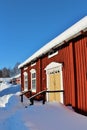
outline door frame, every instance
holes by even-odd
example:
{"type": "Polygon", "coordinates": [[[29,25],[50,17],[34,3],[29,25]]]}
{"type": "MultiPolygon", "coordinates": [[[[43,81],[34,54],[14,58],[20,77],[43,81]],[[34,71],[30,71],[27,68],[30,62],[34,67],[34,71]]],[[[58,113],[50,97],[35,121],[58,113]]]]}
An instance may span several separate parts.
{"type": "MultiPolygon", "coordinates": [[[[45,69],[46,71],[46,75],[47,87],[48,91],[49,89],[49,75],[52,71],[53,72],[59,71],[60,73],[60,78],[61,82],[60,80],[61,86],[61,90],[63,90],[63,81],[62,68],[62,63],[52,62],[51,63],[47,65],[45,69]]],[[[64,103],[63,100],[63,93],[61,91],[61,98],[60,96],[61,100],[61,101],[59,102],[64,103]]],[[[48,102],[48,94],[46,94],[46,98],[48,102]]]]}

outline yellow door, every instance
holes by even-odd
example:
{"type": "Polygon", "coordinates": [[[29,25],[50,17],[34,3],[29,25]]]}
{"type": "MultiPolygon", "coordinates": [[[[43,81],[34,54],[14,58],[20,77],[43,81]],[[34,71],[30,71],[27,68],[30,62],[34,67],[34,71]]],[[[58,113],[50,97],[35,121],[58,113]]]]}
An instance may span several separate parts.
{"type": "MultiPolygon", "coordinates": [[[[49,90],[61,90],[60,76],[60,72],[59,74],[58,72],[56,73],[49,74],[49,90]]],[[[54,93],[49,93],[48,98],[49,101],[60,101],[60,93],[58,92],[54,93]]]]}
{"type": "MultiPolygon", "coordinates": [[[[54,78],[55,82],[54,80],[55,83],[54,90],[61,90],[60,75],[60,73],[56,73],[54,74],[54,78]]],[[[55,99],[54,97],[55,101],[60,101],[60,93],[58,91],[57,93],[53,93],[55,94],[55,99]]]]}
{"type": "MultiPolygon", "coordinates": [[[[49,90],[54,90],[54,74],[50,74],[49,77],[49,90]]],[[[54,93],[49,93],[49,101],[53,101],[54,99],[54,93]]]]}

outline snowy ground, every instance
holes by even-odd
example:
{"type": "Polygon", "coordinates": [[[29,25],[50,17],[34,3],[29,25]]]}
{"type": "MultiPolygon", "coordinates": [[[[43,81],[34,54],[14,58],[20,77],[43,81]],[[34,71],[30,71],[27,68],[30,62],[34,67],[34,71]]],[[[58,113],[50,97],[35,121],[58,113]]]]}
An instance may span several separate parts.
{"type": "Polygon", "coordinates": [[[3,84],[1,85],[0,86],[0,130],[87,130],[87,117],[83,116],[78,114],[61,104],[57,103],[47,103],[44,105],[42,105],[40,101],[40,103],[34,103],[36,104],[32,106],[28,106],[29,102],[25,97],[23,105],[20,101],[19,93],[20,89],[20,86],[15,85],[13,86],[9,84],[3,84]],[[25,108],[25,106],[26,105],[29,107],[25,108]]]}

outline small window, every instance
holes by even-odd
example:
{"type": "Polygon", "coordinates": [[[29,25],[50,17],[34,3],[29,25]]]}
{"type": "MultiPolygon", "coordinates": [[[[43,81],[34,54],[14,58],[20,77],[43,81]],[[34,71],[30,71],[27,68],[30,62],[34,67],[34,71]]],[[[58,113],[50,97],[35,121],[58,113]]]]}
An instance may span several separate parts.
{"type": "Polygon", "coordinates": [[[36,71],[37,70],[33,69],[29,72],[31,72],[31,88],[33,92],[36,92],[36,71]]]}
{"type": "Polygon", "coordinates": [[[50,53],[49,51],[48,58],[50,58],[58,54],[58,51],[54,52],[55,51],[51,51],[50,53]]]}
{"type": "Polygon", "coordinates": [[[36,62],[31,62],[31,66],[35,66],[36,64],[36,62]]]}
{"type": "Polygon", "coordinates": [[[29,67],[25,67],[24,70],[27,70],[28,68],[29,67]]]}
{"type": "Polygon", "coordinates": [[[26,72],[24,72],[24,91],[27,90],[28,90],[28,73],[26,72]]]}

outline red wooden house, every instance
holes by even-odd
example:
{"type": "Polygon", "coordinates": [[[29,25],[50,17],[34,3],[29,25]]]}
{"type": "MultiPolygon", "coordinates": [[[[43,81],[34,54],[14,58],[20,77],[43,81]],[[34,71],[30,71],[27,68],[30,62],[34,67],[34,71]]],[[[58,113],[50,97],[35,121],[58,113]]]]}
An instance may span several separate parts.
{"type": "Polygon", "coordinates": [[[21,84],[21,74],[18,74],[12,77],[10,82],[13,84],[21,84]]]}
{"type": "Polygon", "coordinates": [[[61,34],[54,39],[48,43],[26,60],[26,61],[19,65],[19,67],[21,70],[21,91],[26,91],[31,89],[32,93],[34,94],[46,89],[49,90],[64,90],[64,93],[52,93],[46,94],[46,100],[49,101],[58,101],[63,103],[66,105],[70,105],[74,108],[80,112],[84,112],[86,115],[87,111],[87,16],[86,16],[61,34]]]}

